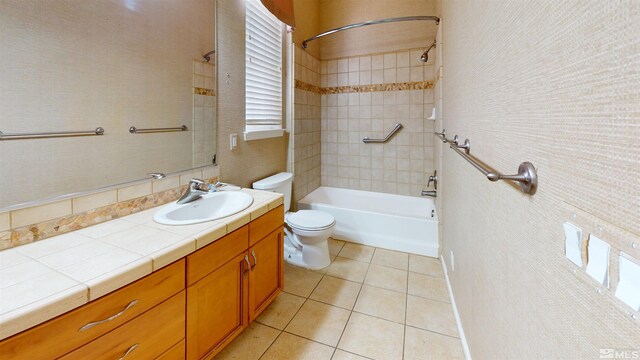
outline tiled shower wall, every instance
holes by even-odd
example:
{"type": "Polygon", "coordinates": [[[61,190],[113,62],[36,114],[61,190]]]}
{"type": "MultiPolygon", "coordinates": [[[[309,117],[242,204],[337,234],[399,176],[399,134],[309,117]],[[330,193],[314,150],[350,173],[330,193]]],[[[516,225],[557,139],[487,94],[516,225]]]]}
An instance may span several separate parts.
{"type": "Polygon", "coordinates": [[[302,87],[296,86],[294,104],[293,140],[294,156],[293,162],[294,184],[293,195],[294,203],[315,189],[320,186],[320,168],[321,162],[320,157],[321,125],[320,121],[321,117],[321,96],[319,92],[320,78],[320,61],[296,46],[294,53],[295,61],[294,77],[297,83],[303,83],[308,85],[302,87]]]}
{"type": "Polygon", "coordinates": [[[321,61],[322,109],[321,184],[327,186],[418,196],[425,186],[428,175],[433,172],[433,120],[429,120],[433,106],[433,93],[430,86],[433,76],[432,59],[426,64],[419,61],[422,49],[359,56],[332,60],[321,61]],[[402,123],[404,128],[386,144],[364,144],[362,140],[365,136],[372,138],[384,138],[397,123],[402,123]]]}
{"type": "Polygon", "coordinates": [[[211,165],[213,156],[216,152],[215,147],[216,132],[215,115],[215,68],[213,64],[206,62],[193,61],[193,122],[192,126],[193,138],[193,167],[211,165]]]}

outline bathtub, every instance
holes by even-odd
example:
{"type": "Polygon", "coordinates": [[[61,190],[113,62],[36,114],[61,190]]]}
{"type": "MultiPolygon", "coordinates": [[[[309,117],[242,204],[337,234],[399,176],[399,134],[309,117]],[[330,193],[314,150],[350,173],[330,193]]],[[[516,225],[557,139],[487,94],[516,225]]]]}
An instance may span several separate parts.
{"type": "Polygon", "coordinates": [[[371,246],[429,256],[438,257],[438,220],[433,200],[429,198],[421,198],[365,191],[326,187],[320,187],[298,201],[298,210],[308,209],[324,211],[333,215],[336,220],[336,226],[334,231],[333,238],[371,246]]]}

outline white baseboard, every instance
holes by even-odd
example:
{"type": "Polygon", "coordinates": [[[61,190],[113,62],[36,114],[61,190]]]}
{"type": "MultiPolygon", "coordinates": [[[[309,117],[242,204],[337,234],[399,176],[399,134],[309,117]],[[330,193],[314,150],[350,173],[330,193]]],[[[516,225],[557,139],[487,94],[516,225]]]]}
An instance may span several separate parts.
{"type": "Polygon", "coordinates": [[[445,277],[450,298],[453,309],[456,322],[462,345],[464,354],[466,360],[472,360],[470,352],[464,331],[462,325],[460,317],[458,310],[453,293],[451,285],[449,280],[447,268],[445,262],[444,257],[441,255],[440,257],[443,270],[445,277]]]}

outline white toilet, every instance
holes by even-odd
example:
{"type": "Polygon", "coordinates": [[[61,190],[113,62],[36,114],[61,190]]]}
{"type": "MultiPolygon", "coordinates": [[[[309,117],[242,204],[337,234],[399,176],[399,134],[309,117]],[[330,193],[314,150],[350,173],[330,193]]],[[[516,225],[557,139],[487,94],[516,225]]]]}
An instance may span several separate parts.
{"type": "Polygon", "coordinates": [[[284,256],[286,261],[295,265],[311,269],[320,269],[329,265],[330,261],[328,245],[328,238],[332,235],[335,225],[335,220],[333,216],[325,212],[313,210],[303,210],[296,212],[289,212],[290,207],[293,175],[289,173],[283,172],[253,183],[253,189],[265,190],[280,193],[284,195],[285,222],[289,229],[285,228],[285,242],[284,246],[285,252],[284,256]]]}

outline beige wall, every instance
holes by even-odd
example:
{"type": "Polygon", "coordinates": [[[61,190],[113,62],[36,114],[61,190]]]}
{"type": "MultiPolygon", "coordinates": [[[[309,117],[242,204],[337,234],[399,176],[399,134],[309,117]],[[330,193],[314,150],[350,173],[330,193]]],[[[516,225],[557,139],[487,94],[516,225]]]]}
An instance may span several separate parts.
{"type": "MultiPolygon", "coordinates": [[[[301,48],[302,41],[316,35],[321,31],[320,26],[320,19],[321,15],[320,0],[294,0],[294,11],[296,23],[295,31],[292,33],[293,42],[301,48]]],[[[309,43],[306,51],[318,59],[320,55],[320,45],[319,41],[314,41],[309,43]]]]}
{"type": "Polygon", "coordinates": [[[247,142],[242,139],[245,126],[245,8],[244,0],[223,0],[218,2],[217,14],[218,30],[218,94],[217,98],[218,104],[218,163],[221,168],[221,180],[248,187],[255,181],[278,172],[286,170],[288,136],[247,142]],[[229,136],[233,133],[238,134],[238,147],[233,150],[229,150],[229,136]]]}
{"type": "Polygon", "coordinates": [[[613,296],[617,285],[618,255],[621,250],[640,260],[640,249],[632,249],[632,242],[640,243],[640,181],[640,115],[638,45],[640,3],[616,1],[604,6],[600,1],[446,1],[442,1],[444,63],[442,117],[448,134],[471,139],[472,154],[505,173],[515,172],[520,162],[529,160],[538,168],[539,188],[535,196],[526,196],[504,182],[491,183],[448,147],[443,150],[443,190],[444,254],[455,297],[473,359],[600,358],[600,348],[639,350],[640,322],[629,318],[632,311],[613,296]],[[588,233],[595,234],[611,244],[611,287],[598,294],[595,282],[564,258],[562,222],[571,221],[588,233]],[[455,253],[455,271],[449,258],[450,250],[455,253]]]}
{"type": "Polygon", "coordinates": [[[105,128],[105,136],[76,138],[0,141],[0,208],[52,196],[93,189],[146,177],[149,172],[172,172],[192,167],[192,132],[137,135],[128,134],[129,127],[174,127],[184,124],[191,127],[193,107],[193,60],[201,60],[201,55],[214,48],[214,2],[209,0],[193,0],[172,2],[140,1],[49,1],[43,0],[15,1],[0,1],[0,47],[3,51],[0,60],[0,130],[7,133],[91,130],[99,126],[105,128]]]}
{"type": "MultiPolygon", "coordinates": [[[[425,47],[433,41],[437,27],[433,21],[411,21],[397,23],[374,25],[345,31],[330,35],[315,41],[321,43],[320,58],[326,59],[393,51],[425,47]]],[[[435,15],[435,0],[428,0],[320,0],[320,32],[342,26],[365,21],[396,17],[423,15],[435,15]]]]}

